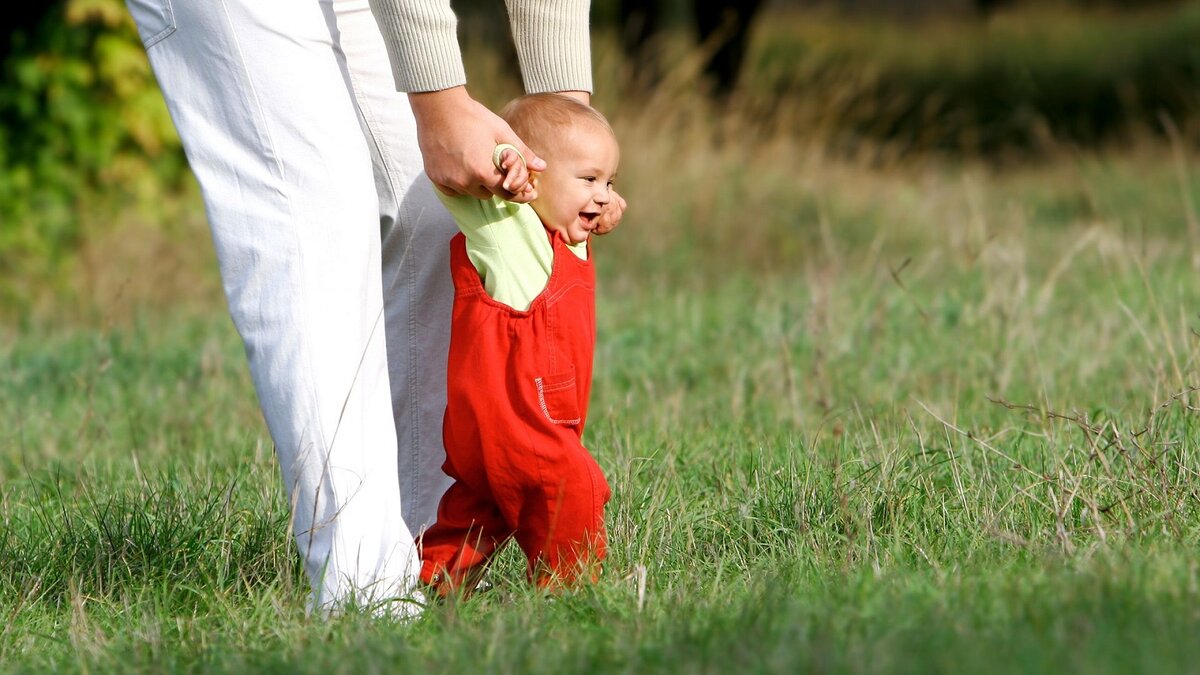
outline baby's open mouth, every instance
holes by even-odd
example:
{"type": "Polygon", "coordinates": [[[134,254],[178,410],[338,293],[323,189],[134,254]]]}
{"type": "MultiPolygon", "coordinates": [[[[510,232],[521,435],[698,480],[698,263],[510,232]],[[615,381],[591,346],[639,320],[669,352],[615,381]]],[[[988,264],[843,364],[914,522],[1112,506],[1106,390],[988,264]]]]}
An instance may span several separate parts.
{"type": "Polygon", "coordinates": [[[580,220],[586,225],[589,230],[595,227],[599,217],[600,213],[594,213],[580,212],[579,215],[580,220]]]}

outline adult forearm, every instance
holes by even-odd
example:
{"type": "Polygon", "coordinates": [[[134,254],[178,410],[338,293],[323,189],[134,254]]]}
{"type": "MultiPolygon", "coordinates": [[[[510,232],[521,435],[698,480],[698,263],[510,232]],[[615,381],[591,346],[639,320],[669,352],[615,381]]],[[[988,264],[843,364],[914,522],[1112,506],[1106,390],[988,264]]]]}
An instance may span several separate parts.
{"type": "Polygon", "coordinates": [[[456,29],[457,20],[448,0],[370,0],[370,4],[381,30],[391,63],[397,89],[406,92],[428,92],[442,90],[464,84],[466,80],[456,29]]]}
{"type": "Polygon", "coordinates": [[[506,0],[515,44],[526,91],[530,93],[557,91],[592,92],[592,77],[590,53],[589,0],[506,0]]]}
{"type": "MultiPolygon", "coordinates": [[[[563,91],[591,92],[592,88],[589,24],[589,0],[506,0],[514,39],[526,90],[530,92],[563,91]]],[[[406,92],[428,92],[446,89],[464,84],[466,79],[456,32],[456,18],[448,0],[369,0],[379,25],[391,60],[397,88],[406,92]]]]}

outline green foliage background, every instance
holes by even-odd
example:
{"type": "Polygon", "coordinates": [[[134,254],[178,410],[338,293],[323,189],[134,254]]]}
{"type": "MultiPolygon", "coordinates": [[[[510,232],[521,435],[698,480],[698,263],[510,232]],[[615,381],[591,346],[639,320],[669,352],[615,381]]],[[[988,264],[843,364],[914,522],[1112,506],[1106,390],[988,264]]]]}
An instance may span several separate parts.
{"type": "MultiPolygon", "coordinates": [[[[1132,12],[1026,7],[985,20],[964,17],[908,23],[777,9],[759,18],[740,90],[726,104],[749,121],[751,133],[791,135],[846,155],[866,151],[900,159],[938,154],[989,161],[1048,156],[1067,146],[1092,148],[1133,141],[1147,134],[1196,140],[1200,92],[1200,3],[1191,2],[1132,12]]],[[[190,185],[186,162],[134,26],[121,0],[59,0],[30,31],[15,35],[0,70],[0,313],[21,315],[42,296],[56,294],[88,239],[107,233],[113,220],[134,216],[154,228],[168,228],[178,216],[178,191],[190,185]]],[[[598,99],[612,117],[633,116],[652,102],[695,89],[697,51],[685,27],[675,20],[657,55],[664,78],[643,90],[645,63],[630,63],[617,45],[616,3],[604,1],[594,6],[598,99]]],[[[464,43],[489,77],[473,80],[476,93],[488,101],[503,100],[517,89],[511,67],[496,64],[511,56],[502,30],[480,31],[471,19],[501,11],[499,4],[476,1],[462,3],[464,43]]]]}
{"type": "Polygon", "coordinates": [[[805,122],[823,130],[838,146],[885,141],[905,152],[945,151],[991,157],[1045,152],[1047,144],[1065,143],[1093,147],[1143,131],[1162,134],[1170,127],[1188,126],[1200,110],[1200,3],[1186,3],[1177,7],[1138,13],[1079,13],[1056,8],[1028,9],[986,21],[951,21],[918,29],[894,22],[821,23],[804,27],[796,40],[793,26],[803,21],[765,23],[748,77],[750,90],[762,94],[766,110],[783,100],[817,96],[825,102],[812,110],[805,122]]]}
{"type": "Polygon", "coordinates": [[[149,206],[179,185],[187,171],[180,146],[131,19],[121,0],[69,0],[56,6],[29,34],[14,36],[13,49],[3,64],[0,96],[0,300],[24,304],[34,292],[30,285],[53,283],[62,264],[70,258],[84,235],[83,225],[102,223],[117,204],[138,203],[149,206]]]}

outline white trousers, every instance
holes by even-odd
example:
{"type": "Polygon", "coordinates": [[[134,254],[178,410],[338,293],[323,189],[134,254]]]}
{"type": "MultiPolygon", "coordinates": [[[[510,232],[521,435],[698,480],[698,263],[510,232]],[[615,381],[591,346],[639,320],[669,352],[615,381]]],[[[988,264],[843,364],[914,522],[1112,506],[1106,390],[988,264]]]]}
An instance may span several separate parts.
{"type": "Polygon", "coordinates": [[[192,168],[201,186],[232,318],[243,340],[257,394],[275,446],[291,508],[293,532],[313,589],[313,606],[322,609],[407,596],[419,570],[412,535],[434,520],[438,500],[450,482],[439,469],[444,458],[441,436],[452,289],[447,245],[456,228],[423,172],[408,97],[396,92],[385,47],[366,0],[127,0],[192,168]]]}

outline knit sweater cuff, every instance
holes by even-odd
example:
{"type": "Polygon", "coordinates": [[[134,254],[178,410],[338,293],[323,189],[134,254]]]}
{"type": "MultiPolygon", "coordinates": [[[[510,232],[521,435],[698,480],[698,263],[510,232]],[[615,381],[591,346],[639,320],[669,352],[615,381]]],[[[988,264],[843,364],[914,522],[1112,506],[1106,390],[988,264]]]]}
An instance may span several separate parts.
{"type": "Polygon", "coordinates": [[[391,63],[397,90],[408,93],[437,91],[465,84],[466,78],[456,31],[457,22],[448,0],[370,0],[371,7],[381,30],[391,63]]]}
{"type": "Polygon", "coordinates": [[[592,92],[592,76],[590,59],[589,0],[506,0],[515,44],[526,91],[530,93],[576,90],[592,92]]]}

